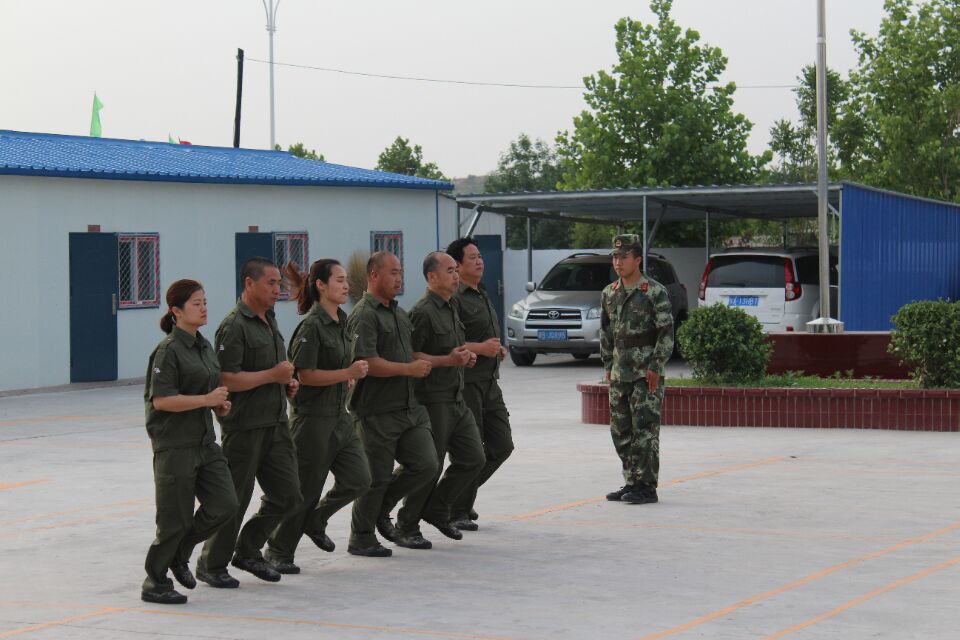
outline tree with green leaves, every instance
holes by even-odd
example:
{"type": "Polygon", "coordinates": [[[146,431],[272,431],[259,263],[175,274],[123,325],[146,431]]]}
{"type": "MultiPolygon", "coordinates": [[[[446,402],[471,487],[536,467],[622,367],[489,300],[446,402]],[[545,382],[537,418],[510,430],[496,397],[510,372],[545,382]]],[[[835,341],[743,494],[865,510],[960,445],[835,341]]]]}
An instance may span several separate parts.
{"type": "Polygon", "coordinates": [[[843,171],[853,178],[868,184],[921,196],[960,201],[960,41],[960,5],[954,0],[930,0],[920,3],[909,0],[885,0],[885,14],[876,37],[853,31],[851,35],[859,56],[857,67],[850,73],[851,99],[844,109],[837,125],[837,148],[843,171]]]}
{"type": "MultiPolygon", "coordinates": [[[[798,85],[794,90],[799,118],[797,123],[784,119],[777,120],[770,130],[770,148],[776,159],[773,167],[768,173],[768,179],[772,182],[815,182],[817,178],[817,158],[816,65],[806,65],[797,79],[798,85]]],[[[850,97],[849,84],[835,71],[827,69],[827,112],[828,134],[832,138],[837,127],[838,115],[850,97]]],[[[828,157],[830,176],[838,176],[839,168],[836,162],[836,144],[828,146],[828,157]]]]}
{"type": "MultiPolygon", "coordinates": [[[[671,17],[672,0],[650,0],[657,23],[650,25],[625,17],[615,25],[617,62],[609,73],[603,70],[584,79],[588,109],[575,118],[573,131],[560,133],[557,139],[562,171],[561,188],[584,189],[739,183],[754,181],[771,156],[769,152],[754,157],[747,149],[747,141],[752,125],[743,114],[733,112],[734,83],[720,84],[719,79],[728,62],[720,49],[700,42],[700,34],[691,29],[683,30],[671,17]]],[[[680,245],[702,244],[704,237],[703,224],[667,223],[660,229],[661,240],[680,245]]],[[[611,230],[582,230],[579,224],[574,236],[577,245],[600,233],[609,242],[611,230]]]]}
{"type": "Polygon", "coordinates": [[[424,163],[421,145],[410,146],[408,139],[398,136],[393,143],[389,146],[379,155],[376,169],[383,171],[437,180],[448,180],[434,162],[424,163]]]}
{"type": "MultiPolygon", "coordinates": [[[[559,165],[555,151],[541,139],[532,140],[526,133],[521,133],[516,140],[510,142],[509,149],[500,155],[497,169],[487,177],[484,187],[487,192],[551,191],[556,189],[561,177],[559,165]]],[[[561,220],[534,219],[530,222],[534,249],[570,248],[573,223],[561,220]]],[[[527,247],[526,218],[510,216],[506,221],[508,249],[522,249],[527,247]]]]}
{"type": "MultiPolygon", "coordinates": [[[[306,148],[303,142],[298,142],[288,147],[287,151],[296,157],[310,160],[325,161],[323,154],[318,154],[315,150],[306,148]]],[[[274,148],[278,151],[282,150],[280,145],[276,144],[274,148]]]]}

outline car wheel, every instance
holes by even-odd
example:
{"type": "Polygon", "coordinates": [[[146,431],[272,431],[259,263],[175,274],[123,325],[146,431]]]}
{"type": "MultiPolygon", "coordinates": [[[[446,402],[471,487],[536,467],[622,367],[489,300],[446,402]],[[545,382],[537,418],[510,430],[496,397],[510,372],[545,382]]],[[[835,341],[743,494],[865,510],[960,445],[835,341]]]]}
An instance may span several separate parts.
{"type": "Polygon", "coordinates": [[[536,358],[536,353],[524,351],[520,351],[513,348],[509,350],[511,359],[516,366],[531,366],[534,362],[536,358]]]}
{"type": "Polygon", "coordinates": [[[587,353],[576,353],[572,354],[575,359],[580,360],[585,360],[589,358],[591,354],[587,353]]]}

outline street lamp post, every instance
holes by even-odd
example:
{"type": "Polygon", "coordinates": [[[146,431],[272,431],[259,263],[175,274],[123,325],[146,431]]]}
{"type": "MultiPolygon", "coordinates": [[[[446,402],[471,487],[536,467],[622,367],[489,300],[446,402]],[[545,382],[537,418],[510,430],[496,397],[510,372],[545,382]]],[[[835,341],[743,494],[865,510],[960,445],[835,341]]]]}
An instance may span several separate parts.
{"type": "Polygon", "coordinates": [[[274,0],[262,0],[267,19],[266,29],[269,36],[269,80],[270,110],[270,149],[273,150],[276,144],[275,137],[275,106],[274,83],[274,49],[273,45],[276,28],[276,13],[279,6],[280,0],[274,6],[274,0]]]}
{"type": "Polygon", "coordinates": [[[828,216],[827,124],[827,84],[825,0],[817,0],[817,21],[818,27],[816,69],[818,177],[817,184],[818,208],[820,311],[820,318],[807,323],[807,331],[814,333],[839,333],[843,331],[843,323],[831,317],[830,289],[828,216]]]}

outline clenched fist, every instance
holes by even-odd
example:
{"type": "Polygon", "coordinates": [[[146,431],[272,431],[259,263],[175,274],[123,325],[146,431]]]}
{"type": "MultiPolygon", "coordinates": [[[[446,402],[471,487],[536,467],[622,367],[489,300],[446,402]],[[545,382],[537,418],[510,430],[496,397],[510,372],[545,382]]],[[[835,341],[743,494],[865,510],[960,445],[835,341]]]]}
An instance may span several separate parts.
{"type": "Polygon", "coordinates": [[[226,386],[219,386],[205,396],[204,406],[212,408],[218,407],[227,401],[228,395],[228,390],[226,386]]]}
{"type": "Polygon", "coordinates": [[[424,360],[420,360],[418,359],[408,364],[409,376],[416,378],[424,378],[428,376],[432,367],[430,363],[424,360]]]}
{"type": "Polygon", "coordinates": [[[290,383],[293,378],[295,370],[293,364],[285,360],[280,362],[271,369],[273,373],[273,378],[276,383],[286,385],[290,383]]]}

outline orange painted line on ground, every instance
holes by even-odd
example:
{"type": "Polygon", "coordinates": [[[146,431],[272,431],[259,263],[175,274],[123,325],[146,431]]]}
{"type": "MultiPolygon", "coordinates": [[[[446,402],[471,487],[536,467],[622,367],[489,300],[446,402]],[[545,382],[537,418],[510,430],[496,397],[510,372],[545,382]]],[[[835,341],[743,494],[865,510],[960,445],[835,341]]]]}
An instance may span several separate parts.
{"type": "Polygon", "coordinates": [[[0,532],[0,539],[15,537],[29,533],[33,533],[50,530],[100,522],[106,520],[114,518],[134,515],[153,510],[154,506],[146,506],[131,510],[112,513],[97,517],[93,517],[60,522],[42,526],[32,527],[10,531],[0,532]]]}
{"type": "MultiPolygon", "coordinates": [[[[741,470],[765,465],[785,460],[787,456],[777,456],[754,462],[728,466],[679,478],[660,484],[661,488],[695,480],[741,470]]],[[[554,506],[532,512],[512,516],[509,520],[520,521],[527,520],[556,512],[572,509],[589,504],[605,501],[605,496],[600,496],[554,506]]]]}
{"type": "Polygon", "coordinates": [[[458,640],[513,640],[509,637],[473,634],[400,627],[395,627],[368,625],[359,625],[311,620],[238,615],[196,613],[190,612],[130,608],[123,611],[155,615],[205,619],[258,622],[289,625],[322,627],[349,630],[382,632],[395,634],[450,638],[458,640]]]}
{"type": "Polygon", "coordinates": [[[0,526],[5,526],[13,524],[19,524],[39,520],[50,519],[78,513],[92,512],[101,510],[140,504],[148,502],[153,503],[154,497],[145,498],[81,507],[63,511],[32,515],[19,518],[7,519],[0,520],[0,526]]]}
{"type": "Polygon", "coordinates": [[[960,528],[960,520],[948,526],[926,534],[905,540],[893,545],[826,568],[777,588],[769,590],[710,613],[678,626],[659,632],[643,636],[640,640],[654,640],[692,629],[711,621],[725,616],[736,611],[805,585],[844,569],[852,567],[910,546],[922,543],[956,530],[960,528]]]}
{"type": "Polygon", "coordinates": [[[764,640],[775,640],[833,617],[878,596],[953,566],[960,564],[960,556],[952,559],[890,583],[844,603],[833,609],[799,624],[766,637],[764,640]]]}
{"type": "Polygon", "coordinates": [[[33,424],[41,424],[49,422],[59,422],[77,420],[87,421],[94,420],[127,420],[136,419],[143,420],[142,416],[132,415],[62,415],[60,416],[46,416],[34,418],[24,418],[13,420],[0,421],[0,427],[11,426],[19,426],[33,424]]]}
{"type": "Polygon", "coordinates": [[[45,483],[49,482],[49,479],[36,479],[32,480],[12,483],[0,483],[0,491],[12,489],[38,484],[45,483]]]}
{"type": "Polygon", "coordinates": [[[57,620],[32,625],[11,630],[4,632],[0,632],[0,638],[7,638],[67,624],[78,621],[101,616],[117,612],[123,610],[115,608],[106,607],[88,613],[80,614],[57,620]]]}

